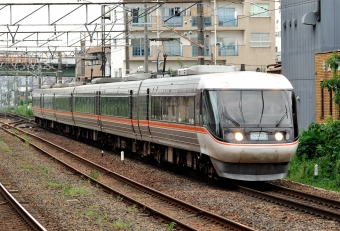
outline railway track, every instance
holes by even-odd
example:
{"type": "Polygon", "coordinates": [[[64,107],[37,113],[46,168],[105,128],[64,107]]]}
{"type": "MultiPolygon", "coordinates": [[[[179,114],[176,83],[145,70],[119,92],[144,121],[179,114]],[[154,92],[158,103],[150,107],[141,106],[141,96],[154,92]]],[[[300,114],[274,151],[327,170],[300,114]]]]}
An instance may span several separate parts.
{"type": "Polygon", "coordinates": [[[251,185],[243,186],[239,185],[237,190],[248,195],[288,207],[307,213],[325,218],[331,220],[340,221],[340,202],[335,200],[330,199],[301,192],[287,188],[275,185],[268,183],[263,183],[261,184],[257,183],[257,185],[251,185]]]}
{"type": "Polygon", "coordinates": [[[9,190],[7,190],[5,186],[0,182],[0,230],[23,230],[45,231],[47,230],[15,199],[9,190]]]}
{"type": "MultiPolygon", "coordinates": [[[[139,208],[144,216],[151,216],[159,218],[170,224],[175,223],[176,230],[253,230],[252,228],[189,204],[136,182],[85,159],[65,149],[39,137],[29,133],[21,129],[15,127],[10,124],[4,124],[2,129],[16,136],[33,147],[41,151],[45,154],[50,156],[67,167],[68,169],[81,176],[89,180],[94,184],[103,188],[106,192],[117,195],[130,204],[139,208]],[[101,173],[100,179],[90,178],[90,174],[97,171],[101,173]],[[27,136],[33,137],[28,140],[27,136]]],[[[13,123],[14,126],[20,123],[13,123]]]]}

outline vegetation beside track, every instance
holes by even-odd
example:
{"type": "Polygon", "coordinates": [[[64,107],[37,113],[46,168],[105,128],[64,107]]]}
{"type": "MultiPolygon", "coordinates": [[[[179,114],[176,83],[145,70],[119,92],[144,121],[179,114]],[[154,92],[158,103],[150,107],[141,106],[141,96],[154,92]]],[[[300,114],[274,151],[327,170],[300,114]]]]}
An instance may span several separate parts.
{"type": "Polygon", "coordinates": [[[300,141],[298,149],[289,167],[287,179],[305,184],[311,185],[329,190],[340,192],[340,120],[333,121],[332,117],[328,117],[325,123],[320,124],[312,123],[307,130],[303,131],[300,137],[300,141]],[[318,165],[318,176],[315,178],[315,165],[318,165]]]}
{"type": "Polygon", "coordinates": [[[29,104],[27,108],[27,113],[26,110],[26,104],[22,104],[24,105],[19,105],[16,110],[14,107],[15,106],[12,106],[4,108],[1,109],[1,112],[11,112],[25,116],[33,118],[34,117],[33,112],[31,106],[32,108],[32,104],[29,104]]]}

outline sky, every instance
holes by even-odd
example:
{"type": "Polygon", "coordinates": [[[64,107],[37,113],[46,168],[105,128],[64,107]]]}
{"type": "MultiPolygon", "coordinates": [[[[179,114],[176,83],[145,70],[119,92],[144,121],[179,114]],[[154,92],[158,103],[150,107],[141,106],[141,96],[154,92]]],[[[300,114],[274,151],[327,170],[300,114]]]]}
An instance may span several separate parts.
{"type": "MultiPolygon", "coordinates": [[[[41,46],[63,46],[65,47],[75,43],[75,45],[80,46],[79,37],[88,36],[88,32],[82,33],[70,33],[61,35],[60,31],[86,31],[88,29],[90,33],[95,30],[100,31],[100,19],[94,21],[92,25],[87,25],[87,29],[84,25],[93,21],[101,15],[101,5],[88,5],[87,10],[85,6],[75,5],[52,5],[49,12],[47,6],[42,7],[42,5],[29,5],[32,3],[82,3],[86,1],[75,0],[71,1],[31,0],[14,0],[8,1],[0,0],[0,13],[1,17],[0,26],[0,50],[14,45],[16,50],[24,50],[28,47],[41,46]],[[40,33],[40,35],[28,33],[16,34],[17,29],[20,32],[38,32],[55,31],[57,32],[52,34],[40,33]],[[7,3],[24,3],[28,5],[14,5],[11,7],[4,5],[7,3]],[[56,26],[50,25],[48,23],[52,24],[56,21],[56,26]],[[17,24],[14,26],[7,26],[7,24],[17,24]],[[19,40],[23,40],[25,38],[26,42],[19,42],[19,40]],[[12,43],[13,36],[15,40],[15,44],[12,43]],[[57,41],[47,41],[53,39],[57,41]],[[70,13],[72,10],[76,10],[74,12],[70,13]],[[4,33],[9,31],[12,33],[4,33]]],[[[113,30],[123,30],[125,26],[116,22],[113,30]]],[[[93,42],[95,43],[100,40],[100,33],[95,33],[93,36],[93,42]]],[[[92,0],[93,3],[102,3],[106,1],[92,0]]],[[[106,30],[113,28],[113,25],[107,25],[106,30]]],[[[106,19],[106,23],[112,23],[114,22],[106,19]]],[[[120,8],[117,8],[117,11],[124,11],[120,8]]]]}

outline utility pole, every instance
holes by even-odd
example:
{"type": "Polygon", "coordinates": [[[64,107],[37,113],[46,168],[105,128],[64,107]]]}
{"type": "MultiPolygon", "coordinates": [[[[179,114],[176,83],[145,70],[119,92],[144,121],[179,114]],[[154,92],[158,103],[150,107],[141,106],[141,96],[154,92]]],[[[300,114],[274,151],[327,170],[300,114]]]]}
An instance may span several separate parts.
{"type": "Polygon", "coordinates": [[[149,42],[148,39],[147,22],[147,12],[146,14],[147,7],[146,0],[143,1],[145,2],[144,6],[145,10],[144,8],[144,72],[147,73],[148,71],[148,47],[149,42]]]}
{"type": "Polygon", "coordinates": [[[126,67],[126,75],[130,74],[130,69],[129,52],[129,38],[128,21],[128,11],[126,10],[124,14],[125,31],[125,51],[126,63],[125,61],[126,67]]]}
{"type": "MultiPolygon", "coordinates": [[[[41,80],[42,76],[41,73],[42,75],[41,70],[41,65],[39,62],[38,71],[38,89],[41,89],[42,79],[41,80]]],[[[33,82],[33,79],[32,80],[33,82]]]]}
{"type": "Polygon", "coordinates": [[[62,55],[60,51],[58,53],[58,66],[57,75],[57,79],[56,83],[59,84],[63,83],[62,82],[62,55]]]}
{"type": "MultiPolygon", "coordinates": [[[[203,0],[199,0],[201,1],[197,4],[198,24],[198,28],[197,32],[198,40],[198,44],[200,44],[204,45],[204,23],[203,4],[203,0]]],[[[198,47],[198,65],[204,65],[204,46],[202,47],[198,47]]]]}
{"type": "Polygon", "coordinates": [[[104,34],[105,28],[105,5],[102,5],[101,10],[101,25],[102,31],[101,35],[102,43],[102,60],[101,67],[102,73],[102,77],[105,77],[105,66],[106,62],[105,45],[105,32],[104,34]]]}
{"type": "Polygon", "coordinates": [[[26,114],[27,116],[28,104],[28,81],[27,70],[26,72],[26,81],[24,82],[26,82],[25,86],[26,84],[26,90],[25,95],[26,97],[25,96],[26,104],[26,108],[25,106],[26,114]]]}

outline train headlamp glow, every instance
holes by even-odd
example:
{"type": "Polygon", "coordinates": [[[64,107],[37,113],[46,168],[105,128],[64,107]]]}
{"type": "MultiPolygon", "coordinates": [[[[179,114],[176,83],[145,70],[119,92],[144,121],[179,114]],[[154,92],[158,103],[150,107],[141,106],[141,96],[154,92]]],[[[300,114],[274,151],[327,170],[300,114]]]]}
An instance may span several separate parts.
{"type": "Polygon", "coordinates": [[[275,135],[275,139],[278,141],[281,141],[283,138],[283,134],[281,132],[277,132],[275,135]]]}
{"type": "Polygon", "coordinates": [[[244,138],[242,133],[238,132],[236,132],[235,135],[235,139],[238,141],[244,140],[242,139],[244,138]]]}

